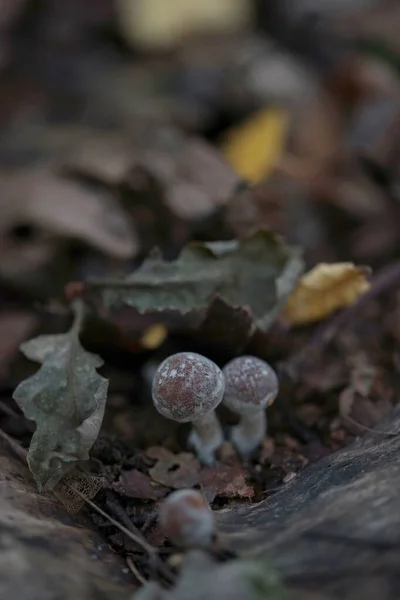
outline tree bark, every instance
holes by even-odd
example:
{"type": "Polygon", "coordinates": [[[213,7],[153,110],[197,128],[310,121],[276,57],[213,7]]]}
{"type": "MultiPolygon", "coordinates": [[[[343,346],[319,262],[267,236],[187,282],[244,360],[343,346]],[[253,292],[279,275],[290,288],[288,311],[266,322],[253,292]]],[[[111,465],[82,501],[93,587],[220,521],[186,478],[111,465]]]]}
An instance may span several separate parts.
{"type": "Polygon", "coordinates": [[[232,550],[242,555],[258,555],[267,553],[288,584],[299,592],[318,590],[321,598],[331,598],[373,600],[393,600],[400,597],[400,407],[397,407],[387,422],[348,447],[309,466],[294,480],[268,499],[252,506],[244,505],[231,507],[218,512],[218,521],[224,543],[232,550]]]}

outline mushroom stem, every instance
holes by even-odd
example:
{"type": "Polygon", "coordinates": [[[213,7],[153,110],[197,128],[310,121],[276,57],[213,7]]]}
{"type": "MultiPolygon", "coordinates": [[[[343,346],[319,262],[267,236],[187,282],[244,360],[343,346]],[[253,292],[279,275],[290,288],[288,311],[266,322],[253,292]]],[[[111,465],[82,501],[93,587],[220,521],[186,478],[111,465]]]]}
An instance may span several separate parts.
{"type": "Polygon", "coordinates": [[[267,418],[265,410],[254,410],[250,411],[242,412],[239,424],[232,429],[231,439],[239,453],[243,456],[247,455],[255,450],[261,443],[265,435],[267,428],[267,418]]]}
{"type": "Polygon", "coordinates": [[[193,428],[188,439],[188,443],[195,451],[200,461],[209,466],[215,464],[215,451],[222,445],[224,438],[221,426],[214,409],[201,418],[194,421],[192,423],[193,428]]]}

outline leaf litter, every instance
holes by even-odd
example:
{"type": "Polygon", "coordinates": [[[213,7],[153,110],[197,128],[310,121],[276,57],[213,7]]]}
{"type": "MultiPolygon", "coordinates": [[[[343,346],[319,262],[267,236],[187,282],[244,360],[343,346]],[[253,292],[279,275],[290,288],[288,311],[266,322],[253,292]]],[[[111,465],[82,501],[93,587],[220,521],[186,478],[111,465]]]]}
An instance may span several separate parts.
{"type": "MultiPolygon", "coordinates": [[[[119,133],[99,132],[99,122],[114,123],[137,103],[126,69],[97,52],[87,68],[85,54],[73,53],[84,30],[77,2],[72,10],[61,10],[62,29],[73,51],[67,55],[83,67],[72,89],[96,89],[85,98],[84,107],[93,106],[95,127],[84,135],[68,123],[55,131],[52,112],[60,103],[74,122],[69,84],[61,92],[46,91],[45,107],[33,108],[33,122],[39,113],[42,126],[32,128],[32,114],[21,113],[20,93],[11,86],[11,123],[10,131],[23,133],[13,159],[31,164],[7,173],[2,180],[5,230],[0,265],[1,278],[21,282],[21,264],[30,275],[45,263],[57,263],[57,252],[72,248],[72,237],[83,241],[89,257],[75,259],[80,272],[63,280],[85,279],[80,286],[91,309],[93,298],[103,316],[112,320],[122,307],[129,308],[120,323],[125,335],[111,339],[99,329],[95,345],[91,333],[83,332],[84,346],[104,356],[106,372],[115,388],[113,414],[103,425],[103,433],[119,419],[125,426],[103,446],[102,455],[91,445],[99,432],[105,397],[94,407],[93,400],[106,383],[96,372],[102,360],[80,347],[78,335],[66,342],[58,327],[37,325],[52,335],[27,342],[22,349],[27,357],[43,364],[37,374],[18,387],[26,413],[38,426],[30,450],[30,465],[40,487],[51,487],[65,471],[55,490],[76,488],[85,497],[86,475],[78,483],[76,464],[100,470],[98,504],[115,507],[113,522],[91,505],[91,516],[111,544],[120,520],[127,540],[135,527],[152,539],[170,567],[182,573],[172,591],[152,581],[142,592],[145,597],[281,598],[281,585],[268,587],[269,560],[258,566],[219,554],[184,564],[150,520],[165,492],[189,485],[201,488],[214,509],[239,504],[245,515],[249,505],[273,493],[309,461],[340,448],[381,420],[396,402],[395,390],[399,379],[398,334],[399,297],[393,294],[397,265],[383,295],[374,279],[366,295],[366,270],[354,265],[365,259],[378,269],[395,253],[396,240],[398,165],[395,158],[398,82],[362,55],[348,56],[338,44],[322,43],[317,30],[306,28],[307,48],[302,47],[304,2],[294,10],[296,33],[282,43],[299,45],[291,54],[276,48],[268,37],[234,36],[227,75],[212,50],[208,66],[200,55],[200,67],[190,71],[191,39],[182,44],[179,61],[184,55],[185,71],[170,58],[162,66],[164,83],[172,75],[174,93],[171,104],[185,130],[197,129],[194,137],[164,122],[127,134],[131,123],[123,120],[119,133]],[[245,349],[282,365],[282,391],[269,420],[269,433],[260,450],[244,465],[226,445],[214,469],[202,469],[179,436],[181,431],[166,424],[162,440],[154,422],[141,420],[141,412],[151,404],[145,370],[151,360],[157,365],[167,354],[191,347],[212,356],[222,364],[245,349]],[[261,182],[243,193],[240,179],[213,145],[202,138],[220,109],[238,134],[234,155],[237,171],[261,182]],[[335,278],[317,277],[317,288],[305,290],[302,260],[292,246],[301,242],[308,268],[325,261],[331,274],[345,261],[354,261],[335,278]],[[78,348],[70,392],[52,377],[69,382],[62,347],[78,348]],[[63,412],[44,410],[41,403],[49,395],[53,408],[61,400],[67,414],[67,432],[55,421],[63,412]],[[32,243],[17,241],[25,222],[46,232],[32,243]],[[266,224],[289,240],[287,246],[266,230],[250,235],[251,230],[266,224]],[[301,350],[308,358],[296,372],[289,365],[301,350]],[[141,429],[148,435],[145,445],[166,444],[156,448],[138,448],[141,429]],[[123,279],[138,263],[118,262],[139,255],[144,265],[123,279]],[[129,81],[129,94],[121,103],[119,80],[129,81]],[[76,388],[83,389],[83,407],[74,405],[76,388]],[[103,190],[91,194],[85,184],[93,179],[103,190]],[[313,334],[313,322],[326,318],[326,327],[313,334]],[[186,241],[204,240],[186,247],[176,261],[172,259],[186,241]],[[162,251],[145,259],[146,250],[156,244],[162,251]],[[266,118],[262,128],[250,126],[258,115],[266,118]],[[110,193],[124,199],[124,212],[110,197],[110,193]],[[153,322],[139,321],[146,312],[157,314],[153,322]],[[98,110],[98,103],[110,104],[108,117],[98,110]],[[81,382],[82,363],[88,367],[91,375],[81,382]],[[280,316],[283,310],[291,324],[303,326],[290,329],[280,316]],[[354,173],[361,169],[366,184],[363,188],[354,173]],[[328,320],[332,312],[342,308],[341,319],[328,320]],[[54,132],[60,139],[49,143],[42,139],[54,132]],[[130,339],[130,326],[135,321],[137,340],[130,339]],[[135,236],[141,225],[150,235],[135,236]],[[34,148],[26,141],[34,132],[34,148]],[[194,107],[195,119],[184,113],[194,107]],[[39,150],[43,140],[49,156],[39,150]],[[239,234],[241,241],[225,241],[239,234]],[[323,81],[317,76],[324,64],[323,81]]],[[[113,549],[130,555],[128,564],[141,582],[155,577],[154,565],[135,543],[113,549]]],[[[41,22],[39,39],[49,39],[49,73],[66,73],[52,44],[57,15],[49,9],[51,27],[41,22]]],[[[0,427],[8,428],[7,409],[19,419],[8,392],[24,375],[3,382],[0,427]]],[[[281,28],[292,28],[292,13],[281,3],[281,28]]],[[[220,411],[224,426],[233,423],[233,417],[220,411]]],[[[17,516],[28,530],[33,523],[18,512],[17,516]]],[[[78,598],[84,586],[70,587],[78,598]]],[[[5,14],[6,46],[10,34],[5,14]]],[[[95,10],[94,21],[105,24],[95,10]]],[[[7,158],[7,142],[0,153],[7,158]]],[[[43,560],[35,571],[47,568],[43,560]]],[[[149,113],[155,105],[149,97],[149,113]]],[[[85,8],[85,21],[92,9],[85,8]]]]}

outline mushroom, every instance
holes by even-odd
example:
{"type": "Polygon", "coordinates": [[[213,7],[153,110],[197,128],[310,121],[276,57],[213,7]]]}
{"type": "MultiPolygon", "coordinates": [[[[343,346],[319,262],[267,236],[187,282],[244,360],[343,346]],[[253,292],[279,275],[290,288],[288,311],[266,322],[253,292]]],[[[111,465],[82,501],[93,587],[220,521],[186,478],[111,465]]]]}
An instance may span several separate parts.
{"type": "Polygon", "coordinates": [[[160,507],[159,516],[160,524],[166,536],[176,545],[186,549],[191,548],[201,548],[206,549],[210,547],[213,541],[216,529],[214,515],[203,495],[198,491],[191,489],[183,489],[171,493],[163,502],[160,507]]]}
{"type": "Polygon", "coordinates": [[[267,421],[265,409],[272,404],[278,392],[278,379],[276,374],[269,364],[258,358],[251,356],[240,356],[227,363],[223,369],[225,380],[225,392],[223,402],[228,408],[241,416],[239,424],[232,429],[231,439],[238,452],[243,456],[248,455],[258,447],[266,433],[267,421]]]}
{"type": "Polygon", "coordinates": [[[189,446],[193,447],[200,461],[208,465],[214,464],[215,452],[223,442],[223,435],[221,427],[214,410],[222,400],[225,386],[224,379],[222,372],[216,364],[207,358],[199,354],[191,352],[181,352],[168,357],[160,364],[153,379],[152,390],[153,403],[160,414],[167,418],[181,423],[192,422],[193,428],[188,439],[189,446]]]}

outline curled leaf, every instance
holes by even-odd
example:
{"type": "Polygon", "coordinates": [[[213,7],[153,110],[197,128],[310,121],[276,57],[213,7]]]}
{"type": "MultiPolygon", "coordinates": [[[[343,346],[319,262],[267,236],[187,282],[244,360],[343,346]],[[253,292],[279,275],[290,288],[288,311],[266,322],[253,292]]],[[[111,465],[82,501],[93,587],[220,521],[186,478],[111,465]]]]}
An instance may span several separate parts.
{"type": "Polygon", "coordinates": [[[370,285],[367,279],[369,267],[357,266],[352,263],[338,263],[332,264],[320,263],[301,278],[295,291],[291,294],[283,314],[284,318],[294,325],[301,325],[324,319],[338,309],[351,305],[364,293],[369,289],[370,285]]]}
{"type": "MultiPolygon", "coordinates": [[[[198,326],[210,319],[210,310],[217,298],[221,307],[225,304],[229,310],[243,308],[246,314],[246,321],[264,331],[268,329],[285,304],[288,296],[292,291],[303,268],[303,262],[297,249],[288,247],[276,236],[267,230],[260,230],[240,241],[224,241],[208,243],[192,243],[187,245],[176,260],[171,262],[164,261],[158,252],[153,252],[135,272],[123,280],[91,279],[87,285],[87,292],[109,310],[125,305],[136,309],[140,313],[174,312],[186,317],[192,328],[194,323],[198,326]]],[[[223,317],[218,309],[218,326],[222,327],[223,317]]],[[[233,312],[229,320],[232,329],[233,312]]],[[[239,318],[242,311],[236,311],[239,318]]],[[[208,331],[212,327],[208,321],[208,331]]]]}
{"type": "Polygon", "coordinates": [[[90,449],[97,438],[104,414],[108,386],[108,382],[95,371],[104,363],[100,357],[84,350],[79,341],[79,331],[82,318],[82,306],[77,304],[75,320],[70,331],[66,334],[54,335],[43,335],[22,344],[20,349],[28,358],[42,364],[37,373],[20,383],[14,391],[13,397],[27,418],[35,421],[37,427],[32,439],[27,458],[29,467],[35,478],[39,489],[52,489],[61,478],[76,465],[76,461],[88,459],[90,449]]]}

